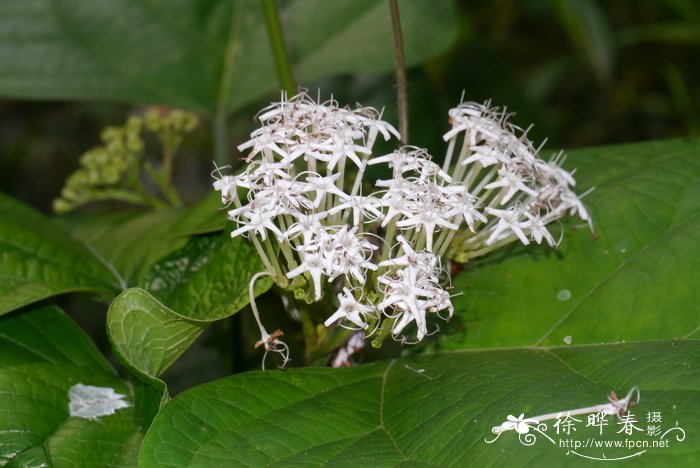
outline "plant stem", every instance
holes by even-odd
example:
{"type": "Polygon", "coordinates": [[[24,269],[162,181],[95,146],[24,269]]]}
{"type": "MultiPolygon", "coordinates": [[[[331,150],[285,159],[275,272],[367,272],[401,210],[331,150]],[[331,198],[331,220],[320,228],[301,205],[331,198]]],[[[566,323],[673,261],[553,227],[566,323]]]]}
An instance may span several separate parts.
{"type": "Polygon", "coordinates": [[[397,94],[397,102],[399,122],[399,131],[401,135],[401,141],[402,145],[406,145],[408,141],[408,108],[407,85],[405,60],[403,40],[400,21],[399,10],[397,0],[389,0],[391,15],[394,40],[396,78],[397,94]]]}
{"type": "Polygon", "coordinates": [[[163,138],[161,142],[163,150],[162,157],[163,165],[162,169],[163,177],[162,191],[168,200],[173,206],[178,207],[184,206],[178,195],[172,182],[174,157],[179,143],[175,141],[173,136],[168,136],[170,137],[163,138]]]}
{"type": "Polygon", "coordinates": [[[390,335],[392,326],[395,322],[395,319],[385,319],[381,324],[379,328],[377,333],[371,343],[371,346],[376,349],[380,348],[384,340],[390,335]]]}
{"type": "Polygon", "coordinates": [[[301,318],[305,352],[305,360],[308,361],[312,360],[313,352],[317,345],[317,337],[315,325],[310,313],[308,306],[300,306],[300,312],[301,318]]]}
{"type": "Polygon", "coordinates": [[[147,161],[144,162],[143,168],[146,173],[157,186],[160,191],[165,197],[171,206],[176,207],[183,207],[184,205],[178,195],[172,182],[172,168],[175,151],[175,147],[166,138],[160,139],[163,147],[162,164],[158,170],[147,161]]]}
{"type": "Polygon", "coordinates": [[[255,282],[260,278],[266,276],[270,276],[274,278],[274,274],[268,271],[264,271],[255,274],[251,279],[249,283],[249,304],[253,313],[255,319],[259,329],[261,333],[261,341],[266,342],[269,336],[262,323],[260,318],[259,313],[255,299],[255,282]]]}
{"type": "Polygon", "coordinates": [[[278,11],[276,0],[262,0],[263,9],[269,38],[281,87],[290,96],[296,94],[296,87],[292,72],[291,65],[287,51],[284,37],[278,11]]]}
{"type": "Polygon", "coordinates": [[[226,112],[217,112],[214,122],[214,126],[213,130],[214,136],[214,159],[217,165],[224,166],[227,161],[227,127],[226,112]]]}

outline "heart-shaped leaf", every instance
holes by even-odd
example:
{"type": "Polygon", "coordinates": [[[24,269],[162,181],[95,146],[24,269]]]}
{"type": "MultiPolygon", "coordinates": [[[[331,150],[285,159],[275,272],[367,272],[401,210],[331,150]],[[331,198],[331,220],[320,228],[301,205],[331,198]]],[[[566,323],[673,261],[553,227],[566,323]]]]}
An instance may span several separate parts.
{"type": "Polygon", "coordinates": [[[194,341],[207,327],[208,322],[190,320],[172,311],[160,303],[144,290],[134,288],[123,291],[112,303],[107,314],[107,329],[112,348],[120,359],[139,380],[137,391],[137,410],[142,423],[147,427],[160,408],[169,398],[166,384],[158,378],[194,341]]]}
{"type": "Polygon", "coordinates": [[[643,451],[641,458],[658,463],[682,464],[700,456],[700,441],[690,435],[700,430],[696,415],[700,408],[700,341],[681,341],[551,348],[467,351],[443,353],[343,369],[294,369],[284,372],[254,372],[241,374],[190,389],[169,402],[155,419],[144,440],[139,461],[145,466],[281,465],[394,466],[409,463],[434,466],[526,466],[569,466],[591,462],[581,456],[615,458],[643,451]],[[612,415],[600,435],[596,426],[586,427],[587,416],[577,416],[576,428],[567,435],[554,419],[546,421],[548,439],[532,428],[535,443],[524,447],[515,431],[505,432],[496,440],[491,428],[502,425],[509,415],[530,417],[608,403],[607,396],[613,390],[621,397],[635,385],[641,392],[640,406],[628,409],[639,418],[632,436],[620,431],[625,426],[612,415]],[[581,448],[575,455],[558,441],[586,441],[588,437],[612,441],[647,441],[650,448],[632,451],[625,448],[581,448]],[[647,413],[659,413],[661,433],[647,436],[647,413]],[[668,440],[668,447],[651,448],[652,440],[668,440]],[[682,429],[689,436],[683,440],[675,439],[682,429]],[[680,428],[665,434],[676,425],[680,428]]]}
{"type": "Polygon", "coordinates": [[[84,291],[111,294],[120,287],[110,265],[95,252],[70,237],[51,221],[29,207],[3,194],[0,194],[0,274],[2,278],[0,285],[0,315],[23,306],[52,296],[69,292],[84,291]]]}
{"type": "Polygon", "coordinates": [[[131,407],[133,399],[129,387],[121,380],[85,334],[60,309],[49,305],[0,318],[0,447],[0,464],[16,466],[65,465],[133,466],[143,434],[136,420],[133,407],[114,409],[105,408],[105,401],[84,400],[82,408],[86,404],[92,405],[87,412],[74,414],[94,415],[92,419],[72,415],[70,406],[72,390],[80,384],[88,387],[82,398],[94,391],[96,387],[118,393],[131,407]]]}
{"type": "Polygon", "coordinates": [[[161,304],[145,291],[137,288],[124,290],[111,304],[108,313],[108,327],[109,335],[116,350],[133,371],[152,376],[159,376],[179,357],[206,326],[206,322],[193,321],[179,315],[161,304]]]}
{"type": "Polygon", "coordinates": [[[697,293],[696,278],[700,277],[700,159],[700,140],[678,140],[586,149],[571,152],[566,165],[577,169],[576,176],[581,192],[592,186],[596,189],[584,199],[592,212],[596,233],[594,240],[588,228],[565,223],[563,239],[558,252],[545,247],[514,247],[484,257],[467,265],[467,270],[453,280],[455,290],[465,293],[454,299],[458,324],[452,332],[441,333],[441,343],[448,348],[575,344],[698,337],[700,298],[697,293]]]}
{"type": "MultiPolygon", "coordinates": [[[[209,116],[226,115],[272,90],[279,87],[260,2],[222,0],[149,2],[138,0],[33,0],[11,0],[0,16],[0,63],[4,64],[0,84],[0,95],[25,98],[110,100],[141,103],[150,102],[189,108],[209,116]]],[[[282,16],[296,73],[303,84],[330,74],[357,70],[386,71],[393,68],[391,25],[387,2],[380,0],[297,0],[283,3],[282,16]]],[[[427,2],[403,0],[401,10],[408,64],[418,63],[445,50],[457,35],[453,3],[447,0],[427,2]]]]}

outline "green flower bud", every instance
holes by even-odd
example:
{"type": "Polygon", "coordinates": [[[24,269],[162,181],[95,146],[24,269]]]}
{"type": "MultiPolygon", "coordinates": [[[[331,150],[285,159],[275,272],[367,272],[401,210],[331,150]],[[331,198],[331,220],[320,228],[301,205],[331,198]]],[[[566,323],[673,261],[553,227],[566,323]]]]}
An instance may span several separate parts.
{"type": "Polygon", "coordinates": [[[64,213],[71,210],[73,208],[72,204],[61,198],[60,198],[53,200],[53,208],[54,212],[59,213],[64,213]]]}

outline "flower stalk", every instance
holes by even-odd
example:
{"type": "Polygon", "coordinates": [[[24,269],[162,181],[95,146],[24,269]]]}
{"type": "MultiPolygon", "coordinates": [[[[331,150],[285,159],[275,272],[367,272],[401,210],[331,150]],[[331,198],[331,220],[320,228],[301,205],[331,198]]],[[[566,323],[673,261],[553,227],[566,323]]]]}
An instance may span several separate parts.
{"type": "Polygon", "coordinates": [[[262,0],[264,15],[270,43],[281,88],[291,95],[296,94],[296,87],[288,54],[278,10],[276,0],[262,0]]]}
{"type": "Polygon", "coordinates": [[[397,93],[397,107],[399,119],[399,132],[401,136],[400,140],[402,145],[408,145],[408,96],[405,59],[403,37],[400,19],[400,14],[397,0],[389,0],[392,24],[392,29],[394,41],[395,61],[395,69],[397,93]]]}

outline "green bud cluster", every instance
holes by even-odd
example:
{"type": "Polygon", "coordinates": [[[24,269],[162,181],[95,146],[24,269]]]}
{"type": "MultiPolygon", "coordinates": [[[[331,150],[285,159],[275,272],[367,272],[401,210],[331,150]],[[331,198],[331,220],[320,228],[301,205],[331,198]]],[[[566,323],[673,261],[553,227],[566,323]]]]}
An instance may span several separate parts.
{"type": "Polygon", "coordinates": [[[81,156],[79,169],[68,177],[60,197],[54,201],[53,208],[58,213],[66,212],[89,202],[100,200],[119,200],[142,205],[149,205],[157,208],[165,206],[163,200],[149,193],[141,183],[141,175],[150,177],[162,195],[172,206],[182,206],[171,181],[173,162],[177,149],[185,136],[196,128],[199,122],[198,117],[192,113],[180,110],[169,110],[162,107],[151,107],[146,110],[143,117],[132,117],[122,127],[108,127],[101,134],[102,145],[91,149],[81,156]],[[163,151],[160,167],[154,167],[144,158],[145,148],[143,133],[145,129],[157,135],[163,151]]]}
{"type": "Polygon", "coordinates": [[[179,144],[184,136],[196,129],[199,123],[199,119],[195,114],[181,110],[169,110],[163,107],[149,107],[145,113],[145,125],[148,130],[156,134],[159,138],[164,146],[172,145],[174,148],[179,144]]]}
{"type": "Polygon", "coordinates": [[[130,117],[123,127],[108,127],[101,134],[102,145],[91,149],[80,157],[80,168],[68,177],[60,197],[54,201],[53,206],[57,213],[66,212],[91,201],[112,198],[123,199],[131,201],[129,196],[120,196],[121,192],[137,181],[140,162],[143,157],[144,143],[141,134],[144,122],[141,117],[130,117]]]}

